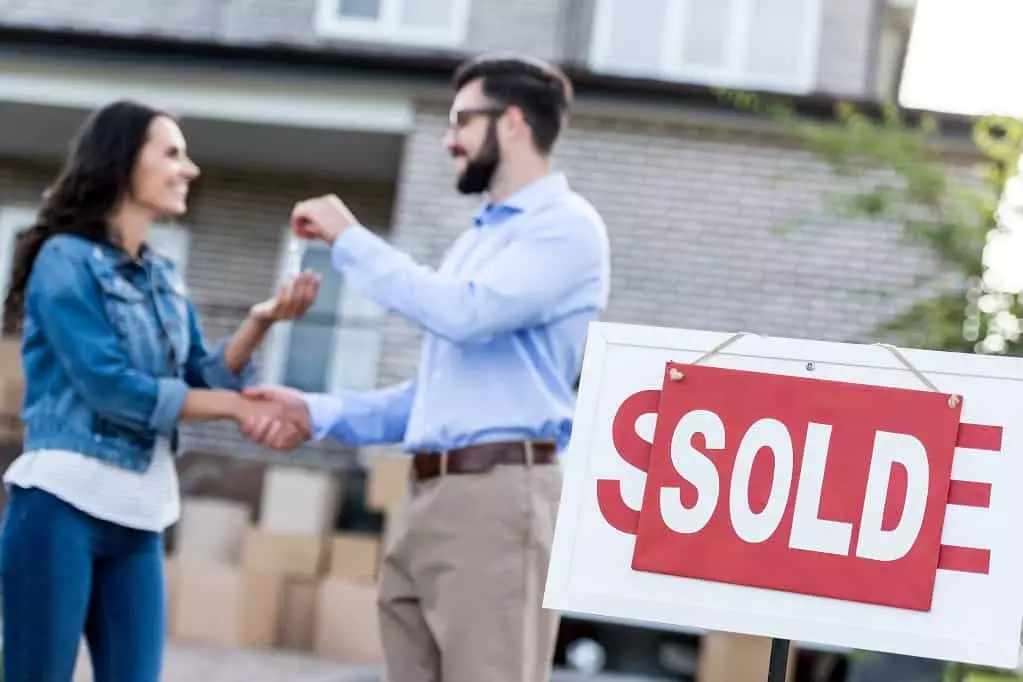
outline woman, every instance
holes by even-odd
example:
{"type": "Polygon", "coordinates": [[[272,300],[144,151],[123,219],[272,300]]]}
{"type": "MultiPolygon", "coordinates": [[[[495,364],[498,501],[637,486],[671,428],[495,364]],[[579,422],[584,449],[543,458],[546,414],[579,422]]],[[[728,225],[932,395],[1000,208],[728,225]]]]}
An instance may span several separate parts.
{"type": "Polygon", "coordinates": [[[172,117],[135,102],[117,102],[94,113],[79,132],[64,168],[46,198],[37,222],[19,241],[4,310],[4,331],[21,331],[26,388],[22,416],[26,429],[23,452],[3,477],[10,490],[0,545],[0,586],[3,604],[4,682],[70,682],[82,633],[87,637],[96,682],[157,682],[160,676],[165,623],[162,532],[179,518],[179,492],[173,457],[179,423],[229,419],[239,423],[282,415],[273,403],[248,401],[239,391],[252,383],[251,354],[274,321],[303,314],[315,298],[320,283],[316,276],[303,273],[267,301],[255,306],[233,336],[211,351],[206,348],[193,307],[172,264],[144,245],[152,221],[185,213],[188,188],[199,172],[187,155],[183,135],[172,117]]]}

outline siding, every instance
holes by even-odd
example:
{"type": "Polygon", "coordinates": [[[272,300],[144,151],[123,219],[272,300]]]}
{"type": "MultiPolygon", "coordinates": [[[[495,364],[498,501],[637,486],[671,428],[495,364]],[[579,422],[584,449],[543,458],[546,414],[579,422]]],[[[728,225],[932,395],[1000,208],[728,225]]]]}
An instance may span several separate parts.
{"type": "MultiPolygon", "coordinates": [[[[0,0],[0,22],[49,28],[105,32],[124,35],[141,34],[242,43],[287,43],[299,45],[340,45],[354,41],[319,36],[314,28],[318,0],[181,0],[171,3],[151,0],[0,0]]],[[[553,58],[557,50],[558,22],[561,13],[559,0],[472,0],[466,43],[462,47],[468,51],[513,49],[528,52],[544,58],[553,58]]]]}
{"type": "MultiPolygon", "coordinates": [[[[147,0],[0,0],[0,22],[48,28],[106,32],[119,35],[146,34],[196,40],[217,40],[230,43],[278,43],[326,47],[350,44],[351,40],[319,36],[314,28],[318,0],[178,0],[172,3],[147,0]]],[[[469,52],[493,50],[517,50],[543,58],[586,63],[596,0],[472,0],[466,42],[460,47],[469,52]]],[[[875,17],[881,0],[824,0],[819,60],[819,91],[845,96],[866,95],[875,52],[873,37],[876,30],[875,17]]]]}

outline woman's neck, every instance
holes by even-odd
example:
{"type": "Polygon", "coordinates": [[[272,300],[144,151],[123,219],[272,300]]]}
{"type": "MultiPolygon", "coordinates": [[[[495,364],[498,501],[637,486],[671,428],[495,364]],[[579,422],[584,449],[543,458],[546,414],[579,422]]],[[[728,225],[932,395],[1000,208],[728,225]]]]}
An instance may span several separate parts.
{"type": "Polygon", "coordinates": [[[126,204],[116,211],[111,217],[109,222],[111,239],[133,258],[139,258],[141,248],[153,219],[151,214],[132,204],[126,204]]]}

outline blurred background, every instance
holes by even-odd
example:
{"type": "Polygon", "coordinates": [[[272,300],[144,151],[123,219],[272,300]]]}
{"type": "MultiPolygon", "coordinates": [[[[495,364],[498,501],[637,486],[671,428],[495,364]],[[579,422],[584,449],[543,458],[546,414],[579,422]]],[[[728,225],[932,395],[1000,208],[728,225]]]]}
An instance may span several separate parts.
{"type": "MultiPolygon", "coordinates": [[[[459,196],[442,145],[455,65],[479,51],[513,50],[555,61],[572,76],[578,96],[569,129],[556,150],[555,163],[602,213],[609,227],[613,261],[610,321],[851,341],[879,341],[966,352],[1019,354],[1023,195],[1017,164],[1023,147],[1022,3],[1015,0],[178,0],[0,0],[0,288],[6,289],[14,239],[30,223],[78,125],[92,108],[129,96],[180,114],[191,154],[204,169],[182,221],[160,225],[151,241],[183,268],[211,343],[229,331],[283,277],[292,251],[325,276],[322,294],[308,317],[277,329],[259,357],[264,380],[318,392],[367,388],[408,378],[416,365],[419,332],[352,293],[330,267],[327,251],[292,243],[286,223],[295,200],[334,191],[371,227],[422,263],[434,264],[469,220],[477,200],[459,196]]],[[[172,602],[167,680],[377,680],[380,657],[373,622],[373,581],[388,517],[400,503],[404,461],[388,453],[316,445],[282,456],[240,441],[232,425],[189,426],[181,469],[186,514],[167,539],[172,602]]],[[[558,638],[558,674],[610,680],[764,680],[765,641],[660,630],[566,615],[558,638]]],[[[930,681],[986,674],[928,662],[823,650],[795,643],[789,673],[800,682],[930,681]]],[[[20,452],[20,373],[16,339],[1,340],[0,458],[4,467],[20,452]]]]}

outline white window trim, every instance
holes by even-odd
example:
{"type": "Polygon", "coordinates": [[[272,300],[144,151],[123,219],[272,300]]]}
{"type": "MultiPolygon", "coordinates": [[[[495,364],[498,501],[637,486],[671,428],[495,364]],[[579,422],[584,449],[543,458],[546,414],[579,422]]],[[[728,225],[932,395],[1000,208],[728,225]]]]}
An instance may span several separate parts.
{"type": "MultiPolygon", "coordinates": [[[[282,385],[285,368],[290,346],[293,322],[285,320],[274,325],[264,345],[262,382],[271,385],[282,385]]],[[[286,281],[295,274],[293,270],[296,261],[300,262],[301,257],[307,248],[326,249],[325,245],[304,241],[293,236],[289,226],[284,231],[278,256],[276,286],[286,281]]],[[[339,359],[345,350],[341,344],[334,343],[328,358],[328,364],[323,373],[328,377],[325,388],[325,393],[338,393],[341,387],[337,369],[339,359]]],[[[334,309],[339,318],[344,315],[345,294],[342,282],[342,289],[337,298],[334,309]]]]}
{"type": "Polygon", "coordinates": [[[15,246],[15,238],[19,232],[34,222],[37,217],[38,209],[28,205],[11,205],[0,208],[0,301],[6,295],[12,272],[12,263],[15,246]]]}
{"type": "Polygon", "coordinates": [[[159,222],[152,225],[150,229],[150,236],[147,240],[154,248],[157,253],[168,257],[178,256],[176,263],[177,269],[183,282],[187,282],[187,277],[191,234],[188,228],[177,223],[167,222],[159,222]]]}
{"type": "Polygon", "coordinates": [[[452,24],[444,29],[418,29],[400,25],[398,21],[401,3],[416,0],[381,0],[381,18],[377,20],[347,19],[340,15],[341,0],[317,0],[315,23],[316,32],[321,36],[327,37],[393,43],[409,43],[426,46],[445,47],[457,46],[464,42],[467,34],[470,5],[470,0],[451,0],[453,16],[452,24]]]}
{"type": "Polygon", "coordinates": [[[732,28],[740,33],[739,39],[732,40],[728,58],[730,65],[722,68],[698,68],[683,66],[679,53],[682,33],[689,4],[686,0],[673,0],[668,7],[669,16],[663,20],[664,33],[662,37],[660,62],[657,73],[638,73],[630,69],[622,69],[608,53],[614,28],[613,17],[616,2],[626,2],[630,0],[594,0],[596,4],[593,30],[591,36],[589,55],[590,67],[597,71],[626,74],[641,77],[659,77],[702,85],[783,92],[793,94],[808,94],[816,88],[818,73],[822,4],[821,0],[806,0],[810,5],[809,29],[803,34],[800,74],[794,79],[746,75],[741,68],[748,42],[746,35],[751,24],[754,0],[737,0],[737,15],[732,28]]]}

